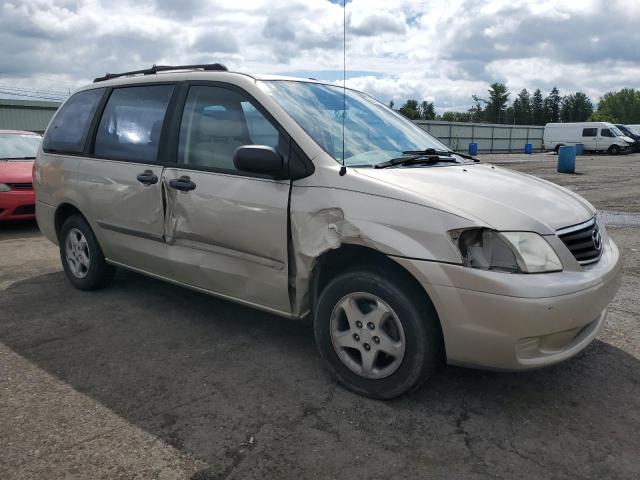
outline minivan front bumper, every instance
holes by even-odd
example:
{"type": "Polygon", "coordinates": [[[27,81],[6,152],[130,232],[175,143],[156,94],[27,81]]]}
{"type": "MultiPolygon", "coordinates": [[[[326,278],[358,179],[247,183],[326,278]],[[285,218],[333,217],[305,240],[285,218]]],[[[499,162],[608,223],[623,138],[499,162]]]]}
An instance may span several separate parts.
{"type": "Polygon", "coordinates": [[[568,359],[586,347],[600,333],[606,318],[606,308],[615,295],[621,280],[621,261],[617,245],[609,238],[599,262],[580,271],[570,271],[542,274],[512,274],[477,270],[460,266],[412,259],[394,258],[417,278],[429,295],[438,313],[442,327],[448,363],[460,365],[503,370],[521,370],[546,366],[568,359]]]}

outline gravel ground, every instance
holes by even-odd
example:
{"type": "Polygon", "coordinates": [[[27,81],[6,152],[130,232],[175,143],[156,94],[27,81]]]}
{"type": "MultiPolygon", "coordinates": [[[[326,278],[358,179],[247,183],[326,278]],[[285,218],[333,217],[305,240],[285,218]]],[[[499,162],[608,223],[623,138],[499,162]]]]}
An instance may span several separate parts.
{"type": "Polygon", "coordinates": [[[557,175],[553,154],[484,156],[480,158],[545,178],[581,193],[601,210],[624,257],[623,284],[611,307],[608,325],[599,338],[576,358],[551,368],[515,374],[446,367],[421,390],[389,403],[360,398],[338,387],[323,369],[309,327],[130,273],[120,272],[111,288],[89,293],[71,289],[60,270],[57,249],[41,237],[33,223],[0,225],[0,479],[53,478],[158,479],[337,478],[526,478],[640,479],[640,228],[640,154],[616,157],[605,156],[579,157],[577,175],[557,175]]]}

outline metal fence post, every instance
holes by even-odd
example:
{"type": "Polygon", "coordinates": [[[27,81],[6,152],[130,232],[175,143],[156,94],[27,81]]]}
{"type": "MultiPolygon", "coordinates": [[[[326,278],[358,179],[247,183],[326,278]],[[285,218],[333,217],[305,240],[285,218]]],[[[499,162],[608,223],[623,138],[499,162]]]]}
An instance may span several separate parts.
{"type": "Polygon", "coordinates": [[[491,135],[491,142],[490,153],[493,153],[494,151],[494,144],[495,130],[495,126],[492,126],[491,135]]]}
{"type": "Polygon", "coordinates": [[[510,126],[509,129],[509,139],[508,152],[510,153],[512,150],[512,140],[513,126],[510,126]]]}

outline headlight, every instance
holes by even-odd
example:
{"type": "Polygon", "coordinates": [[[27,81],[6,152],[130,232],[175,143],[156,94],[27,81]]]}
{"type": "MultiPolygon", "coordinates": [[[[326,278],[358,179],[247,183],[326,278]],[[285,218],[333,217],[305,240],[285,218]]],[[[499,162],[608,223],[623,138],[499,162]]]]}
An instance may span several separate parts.
{"type": "Polygon", "coordinates": [[[548,242],[539,234],[531,232],[500,232],[483,228],[460,230],[450,232],[450,236],[461,253],[465,266],[481,269],[517,273],[537,273],[559,271],[563,268],[560,260],[548,242]]]}
{"type": "Polygon", "coordinates": [[[12,190],[10,186],[6,184],[2,183],[0,183],[0,192],[7,192],[12,190]]]}

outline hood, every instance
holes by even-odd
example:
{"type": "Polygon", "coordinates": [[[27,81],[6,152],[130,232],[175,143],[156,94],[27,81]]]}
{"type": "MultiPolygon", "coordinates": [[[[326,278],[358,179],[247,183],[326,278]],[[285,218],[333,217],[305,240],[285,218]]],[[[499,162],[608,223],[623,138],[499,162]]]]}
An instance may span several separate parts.
{"type": "Polygon", "coordinates": [[[0,183],[32,183],[32,171],[34,160],[19,160],[14,161],[10,160],[0,160],[0,183]]]}
{"type": "Polygon", "coordinates": [[[518,230],[533,231],[543,234],[550,234],[560,228],[581,223],[593,217],[595,210],[584,198],[564,188],[539,178],[488,164],[467,164],[451,166],[372,169],[358,169],[362,174],[392,185],[397,189],[413,193],[412,200],[433,208],[462,214],[472,220],[480,220],[488,226],[498,230],[518,230]]]}

